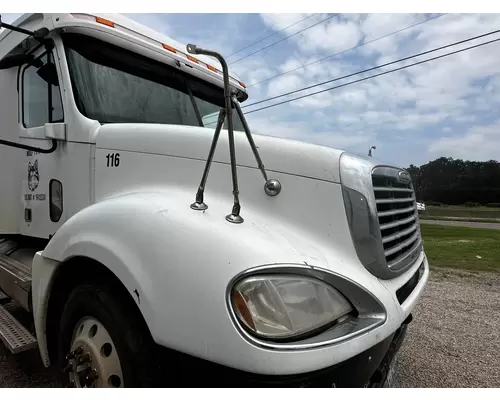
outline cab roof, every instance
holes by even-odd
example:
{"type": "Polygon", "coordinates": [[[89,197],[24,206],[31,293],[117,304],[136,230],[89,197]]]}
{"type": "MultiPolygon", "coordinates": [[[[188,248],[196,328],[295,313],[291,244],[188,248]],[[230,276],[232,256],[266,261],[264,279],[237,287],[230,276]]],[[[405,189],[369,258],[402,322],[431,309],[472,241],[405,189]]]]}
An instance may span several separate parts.
{"type": "MultiPolygon", "coordinates": [[[[103,13],[39,14],[22,14],[12,25],[34,30],[45,27],[50,30],[61,29],[68,31],[83,31],[95,33],[102,38],[116,40],[116,36],[120,36],[128,42],[141,45],[155,51],[156,53],[160,52],[163,59],[168,58],[178,66],[182,64],[188,66],[185,72],[195,75],[205,80],[209,81],[223,87],[223,78],[221,65],[216,59],[202,55],[193,56],[187,53],[186,46],[172,38],[147,27],[123,15],[117,14],[103,13]]],[[[5,29],[0,35],[0,60],[27,37],[22,34],[5,29]],[[8,40],[12,34],[19,36],[17,41],[8,40]],[[10,47],[2,49],[4,45],[10,47]]],[[[238,90],[240,101],[247,99],[246,87],[235,74],[230,73],[230,84],[238,90]]]]}

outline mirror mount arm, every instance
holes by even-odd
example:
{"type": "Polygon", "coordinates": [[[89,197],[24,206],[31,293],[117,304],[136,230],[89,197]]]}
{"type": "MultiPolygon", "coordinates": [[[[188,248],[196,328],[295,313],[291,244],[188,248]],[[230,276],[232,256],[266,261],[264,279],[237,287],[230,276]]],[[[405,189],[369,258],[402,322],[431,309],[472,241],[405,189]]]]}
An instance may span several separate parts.
{"type": "Polygon", "coordinates": [[[233,205],[231,214],[226,216],[226,221],[233,223],[241,223],[244,221],[240,214],[239,190],[238,186],[237,171],[234,136],[232,113],[232,95],[229,78],[228,66],[225,60],[221,54],[217,52],[200,48],[192,44],[188,44],[187,49],[188,53],[195,54],[200,54],[210,56],[216,58],[220,63],[222,67],[224,86],[224,94],[226,115],[229,144],[230,159],[233,188],[233,205]]]}
{"type": "Polygon", "coordinates": [[[226,111],[223,107],[219,113],[216,129],[214,135],[205,167],[201,181],[196,195],[195,202],[191,204],[191,208],[195,210],[205,210],[209,207],[204,203],[204,192],[208,175],[212,162],[221,130],[226,116],[226,111]]]}
{"type": "Polygon", "coordinates": [[[233,188],[233,194],[234,200],[231,214],[226,216],[226,220],[232,223],[242,223],[243,219],[240,215],[239,191],[238,186],[233,124],[232,115],[234,107],[243,125],[244,131],[260,170],[265,181],[264,189],[266,194],[270,196],[275,196],[279,194],[281,190],[281,183],[274,179],[268,179],[264,165],[260,157],[258,150],[238,101],[230,86],[228,66],[222,55],[214,51],[200,48],[193,44],[187,44],[187,52],[193,54],[200,54],[210,56],[216,58],[220,63],[222,67],[224,90],[225,108],[221,109],[218,122],[200,186],[197,193],[195,202],[191,206],[192,209],[199,210],[205,210],[209,207],[203,202],[203,195],[208,174],[219,135],[225,118],[227,119],[227,125],[233,188]]]}
{"type": "Polygon", "coordinates": [[[35,31],[32,31],[22,28],[9,24],[2,22],[1,15],[0,16],[0,27],[2,27],[10,30],[30,36],[34,38],[42,44],[47,45],[47,42],[45,38],[49,33],[50,31],[46,28],[41,28],[35,31]]]}

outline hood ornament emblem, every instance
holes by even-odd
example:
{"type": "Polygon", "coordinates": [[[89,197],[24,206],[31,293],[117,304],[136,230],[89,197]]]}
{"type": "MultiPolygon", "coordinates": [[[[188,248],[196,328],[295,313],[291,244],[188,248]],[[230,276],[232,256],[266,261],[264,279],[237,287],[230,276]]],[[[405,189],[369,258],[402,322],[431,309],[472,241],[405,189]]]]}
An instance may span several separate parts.
{"type": "Polygon", "coordinates": [[[398,175],[399,181],[404,184],[409,184],[411,180],[410,174],[408,172],[404,171],[400,171],[398,175]]]}

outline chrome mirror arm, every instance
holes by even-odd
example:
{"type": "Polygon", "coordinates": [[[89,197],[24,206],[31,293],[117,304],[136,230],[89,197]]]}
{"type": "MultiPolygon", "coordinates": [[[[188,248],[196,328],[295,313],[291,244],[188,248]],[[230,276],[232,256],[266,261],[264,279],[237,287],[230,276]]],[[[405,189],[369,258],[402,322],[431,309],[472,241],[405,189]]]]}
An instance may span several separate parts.
{"type": "Polygon", "coordinates": [[[224,120],[227,118],[227,125],[229,144],[230,159],[233,189],[233,205],[231,214],[226,216],[226,220],[232,223],[241,223],[244,221],[240,214],[241,206],[239,200],[239,193],[237,171],[232,113],[233,107],[235,108],[242,122],[246,136],[255,158],[259,169],[263,176],[265,181],[264,190],[270,196],[275,196],[281,192],[281,183],[274,179],[268,179],[266,171],[239,103],[236,97],[231,91],[228,66],[222,55],[215,51],[199,48],[195,45],[189,43],[186,48],[188,53],[206,55],[216,58],[220,63],[222,67],[224,90],[225,108],[220,111],[215,133],[209,153],[200,185],[197,192],[195,201],[190,207],[195,210],[205,210],[209,207],[204,203],[204,191],[208,175],[224,120]]]}
{"type": "Polygon", "coordinates": [[[267,175],[265,168],[261,159],[249,128],[241,108],[238,101],[234,95],[232,97],[232,101],[234,105],[242,123],[246,136],[258,165],[258,166],[266,182],[268,180],[267,175]]]}
{"type": "Polygon", "coordinates": [[[200,48],[192,44],[187,44],[187,51],[192,54],[202,54],[216,58],[221,64],[222,68],[224,85],[224,94],[228,133],[231,169],[233,188],[233,206],[231,214],[226,216],[226,220],[233,223],[242,223],[243,219],[240,215],[239,191],[238,186],[234,136],[232,113],[232,105],[231,90],[229,82],[229,74],[227,64],[222,55],[217,52],[200,48]]]}
{"type": "Polygon", "coordinates": [[[219,113],[217,124],[213,139],[203,174],[196,196],[195,202],[191,204],[191,208],[195,210],[205,210],[209,207],[204,203],[204,191],[209,172],[220,134],[225,118],[226,114],[226,109],[221,109],[219,113]]]}

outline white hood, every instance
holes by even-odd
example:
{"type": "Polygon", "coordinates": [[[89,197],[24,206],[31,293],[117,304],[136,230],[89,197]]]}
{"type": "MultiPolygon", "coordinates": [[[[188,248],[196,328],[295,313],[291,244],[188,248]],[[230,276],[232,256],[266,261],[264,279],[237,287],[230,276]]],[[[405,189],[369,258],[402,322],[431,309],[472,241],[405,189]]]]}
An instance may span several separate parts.
{"type": "MultiPolygon", "coordinates": [[[[214,129],[186,126],[151,124],[108,124],[99,128],[95,136],[97,148],[102,148],[145,153],[167,155],[202,160],[206,160],[214,133],[214,129]]],[[[279,172],[332,182],[340,182],[339,171],[339,159],[343,151],[321,146],[290,140],[267,136],[253,135],[255,142],[267,171],[279,172]]],[[[235,141],[237,161],[238,166],[251,167],[258,167],[244,132],[235,132],[235,141]]],[[[228,146],[227,131],[222,130],[213,162],[230,163],[228,146]]]]}

